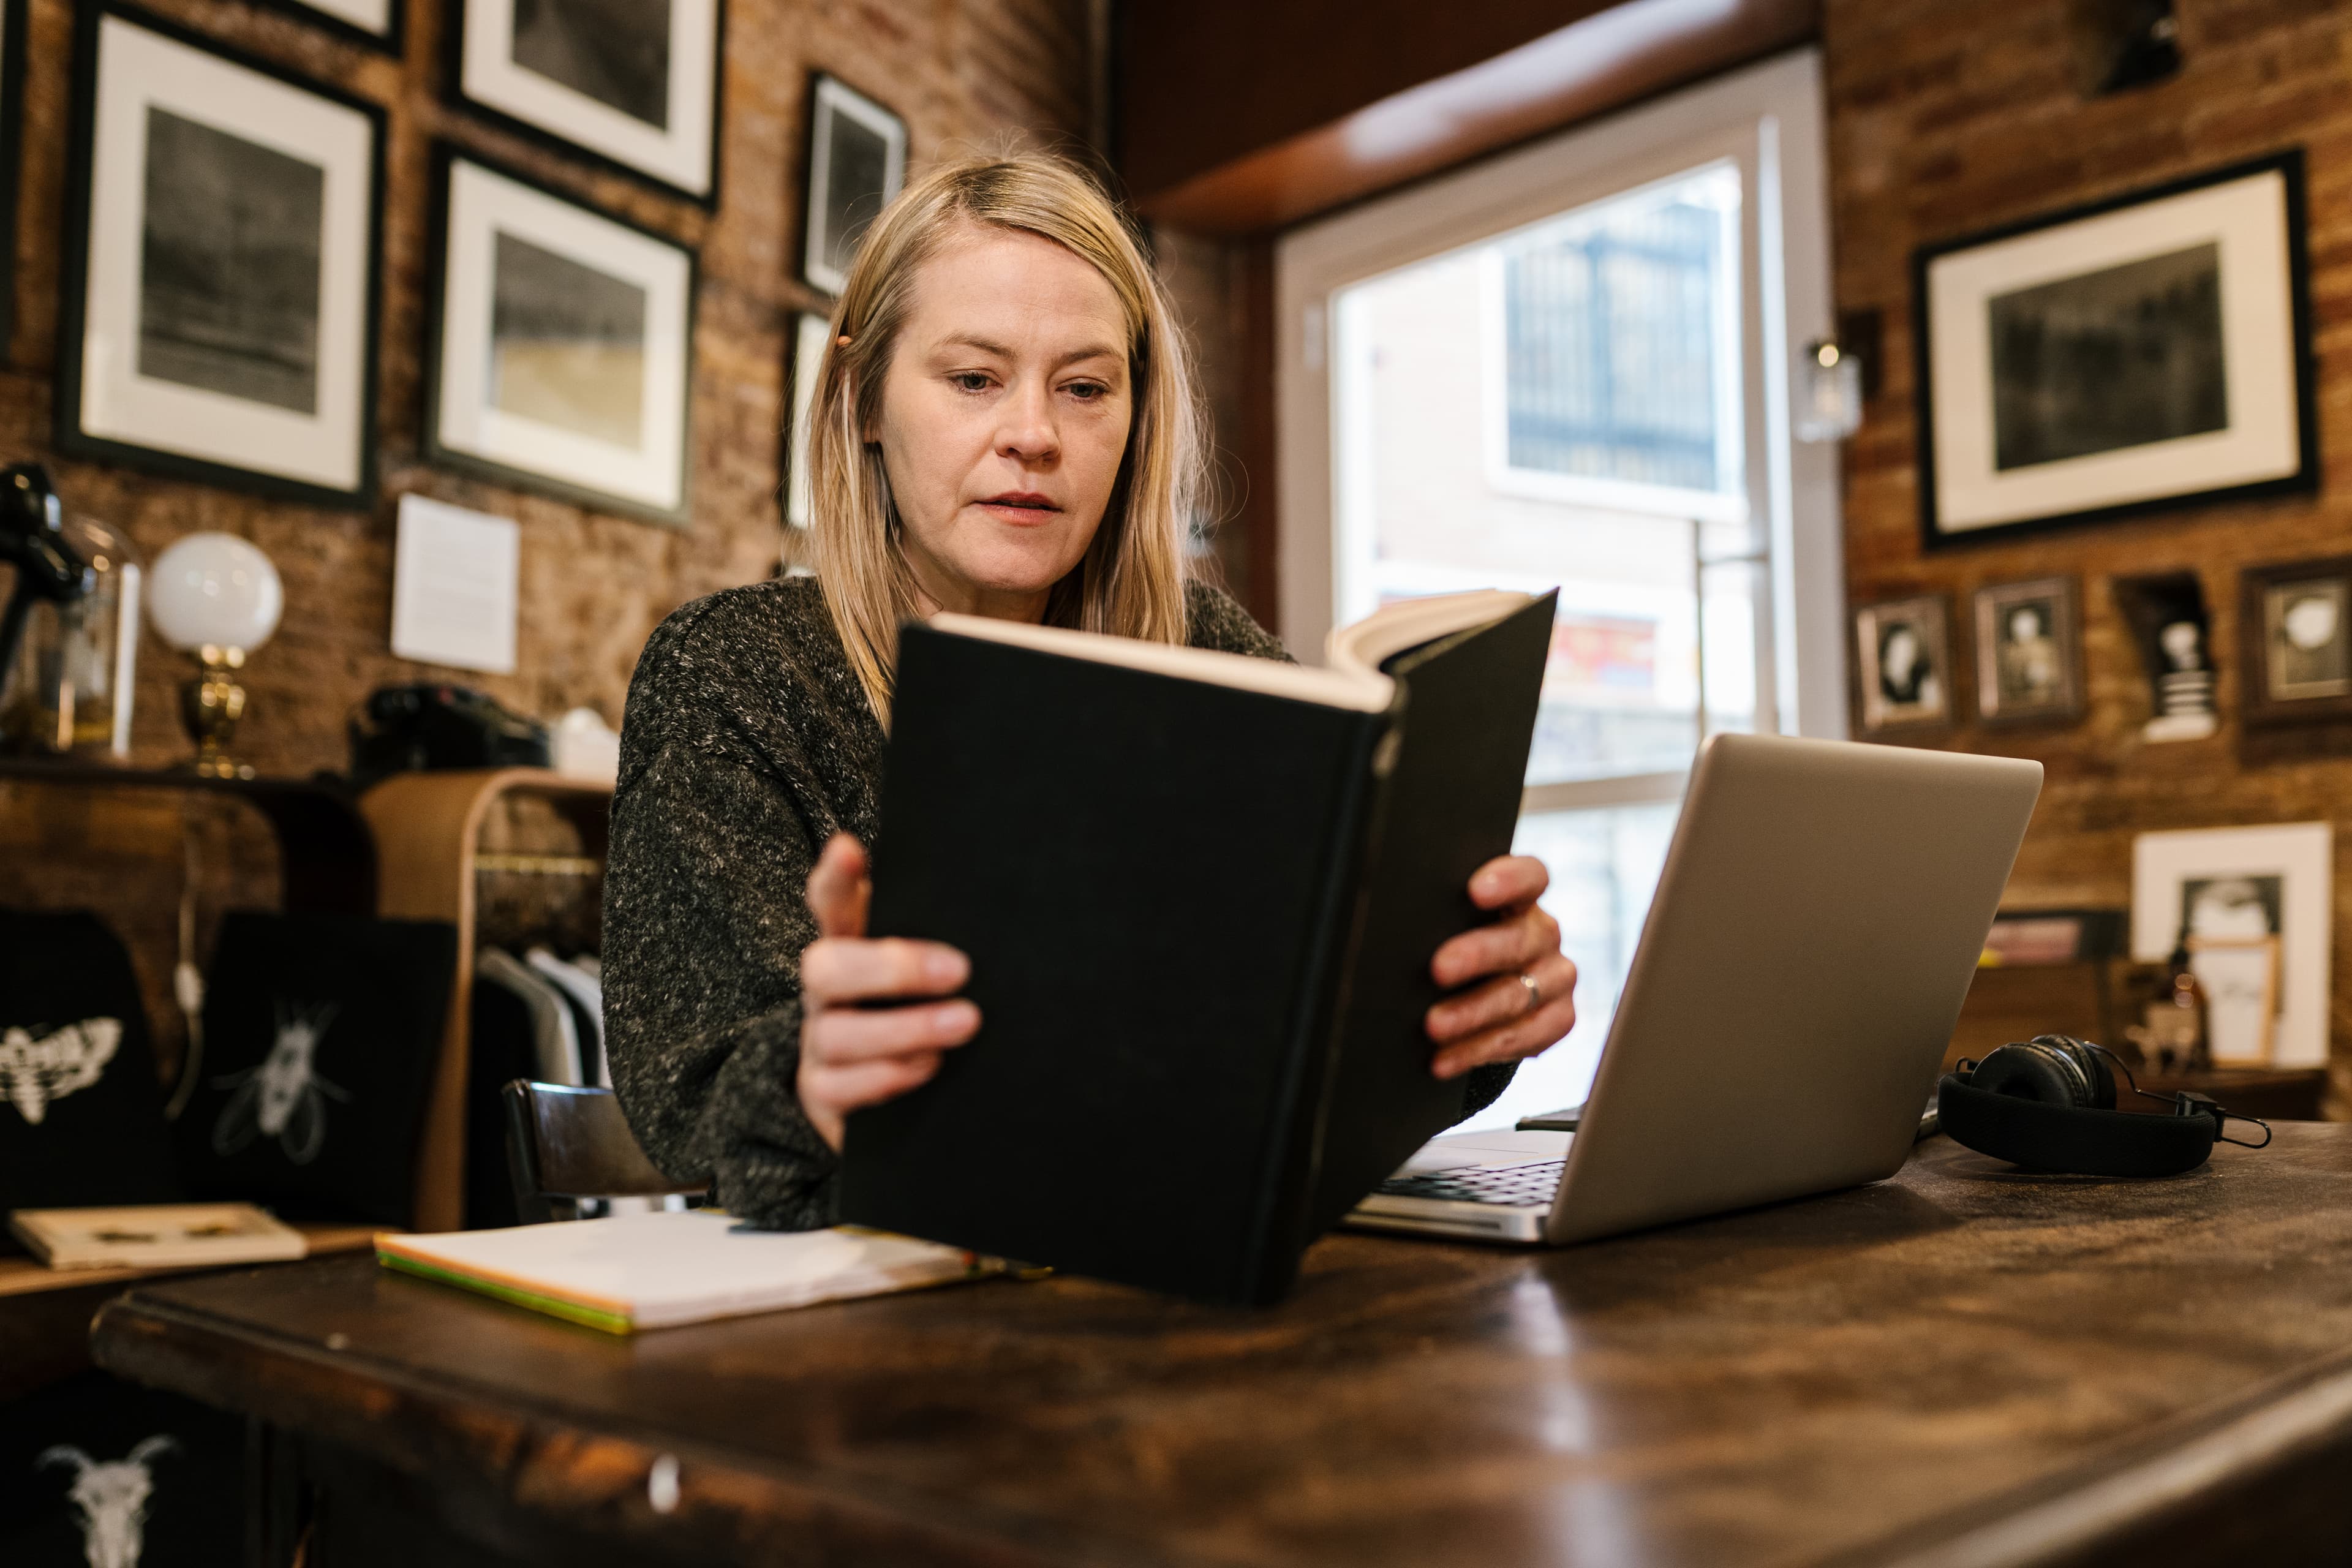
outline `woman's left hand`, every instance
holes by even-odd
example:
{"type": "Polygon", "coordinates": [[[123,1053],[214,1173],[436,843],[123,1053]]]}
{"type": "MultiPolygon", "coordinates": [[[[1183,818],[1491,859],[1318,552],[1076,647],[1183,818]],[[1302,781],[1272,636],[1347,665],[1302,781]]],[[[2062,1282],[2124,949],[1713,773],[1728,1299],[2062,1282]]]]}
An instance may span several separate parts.
{"type": "Polygon", "coordinates": [[[1450,993],[1485,976],[1499,977],[1444,998],[1426,1015],[1426,1031],[1438,1045],[1432,1068],[1439,1079],[1454,1079],[1476,1066],[1517,1060],[1538,1054],[1567,1036],[1575,1022],[1576,964],[1559,952],[1559,925],[1536,903],[1549,883],[1543,862],[1530,857],[1506,856],[1485,864],[1470,879],[1469,893],[1477,908],[1496,912],[1496,920],[1446,942],[1433,958],[1432,976],[1450,993]]]}

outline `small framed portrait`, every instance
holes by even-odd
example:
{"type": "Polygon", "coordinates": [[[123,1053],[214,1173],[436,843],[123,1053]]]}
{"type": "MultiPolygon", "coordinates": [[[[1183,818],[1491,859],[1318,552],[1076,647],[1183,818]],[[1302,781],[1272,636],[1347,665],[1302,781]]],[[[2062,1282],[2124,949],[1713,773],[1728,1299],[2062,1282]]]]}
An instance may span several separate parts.
{"type": "Polygon", "coordinates": [[[890,110],[829,75],[818,73],[812,82],[803,268],[805,281],[828,294],[839,294],[865,230],[898,194],[905,181],[908,137],[905,122],[890,110]]]}
{"type": "Polygon", "coordinates": [[[566,145],[709,207],[717,206],[725,0],[464,0],[453,37],[456,58],[451,75],[462,101],[518,129],[566,145]]]}
{"type": "Polygon", "coordinates": [[[2242,579],[2242,678],[2245,720],[2252,725],[2352,718],[2352,556],[2247,570],[2242,579]]]}
{"type": "Polygon", "coordinates": [[[803,312],[796,317],[792,363],[787,375],[790,417],[786,424],[784,460],[784,511],[788,525],[806,529],[811,520],[808,461],[812,413],[816,383],[831,337],[829,319],[813,312],[803,312]]]}
{"type": "Polygon", "coordinates": [[[1866,605],[1854,612],[1862,732],[1866,736],[1950,723],[1952,708],[1948,606],[1944,596],[1929,595],[1866,605]]]}
{"type": "Polygon", "coordinates": [[[2298,150],[1921,249],[1914,258],[1922,524],[1929,548],[1994,532],[2093,521],[2220,499],[2315,489],[2318,479],[2303,156],[2298,150]]]}
{"type": "Polygon", "coordinates": [[[1974,597],[1978,707],[1983,720],[2003,723],[2071,720],[2080,713],[2082,703],[2081,647],[2075,584],[2071,578],[2056,577],[1984,587],[1974,597]]]}
{"type": "Polygon", "coordinates": [[[2184,945],[2207,995],[2209,1038],[2216,1062],[2301,1067],[2325,1066],[2328,1054],[2334,891],[2332,825],[2316,822],[2142,834],[2135,841],[2131,946],[2135,960],[2159,963],[2184,945]]]}
{"type": "Polygon", "coordinates": [[[330,30],[386,52],[402,53],[404,36],[405,0],[261,0],[265,5],[302,17],[330,30]]]}
{"type": "Polygon", "coordinates": [[[429,375],[425,447],[431,459],[594,508],[679,526],[687,522],[696,255],[677,242],[588,209],[521,177],[445,148],[440,152],[444,236],[429,375]]]}
{"type": "Polygon", "coordinates": [[[79,12],[77,121],[70,147],[57,386],[58,444],[72,454],[324,504],[366,507],[374,492],[373,436],[385,112],[379,107],[292,77],[125,6],[86,6],[79,12]]]}

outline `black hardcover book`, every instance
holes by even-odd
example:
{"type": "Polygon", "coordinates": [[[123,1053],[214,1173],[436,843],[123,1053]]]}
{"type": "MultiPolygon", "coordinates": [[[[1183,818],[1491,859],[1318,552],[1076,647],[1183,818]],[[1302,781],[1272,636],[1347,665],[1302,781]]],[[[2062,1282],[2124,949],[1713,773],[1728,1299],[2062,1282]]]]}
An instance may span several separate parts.
{"type": "Polygon", "coordinates": [[[1211,1301],[1269,1302],[1286,1291],[1305,1247],[1431,1136],[1461,1117],[1463,1084],[1435,1079],[1422,1017],[1439,995],[1428,965],[1442,941],[1476,922],[1468,877],[1511,843],[1553,617],[1553,597],[1493,593],[1409,601],[1335,634],[1328,669],[949,616],[902,632],[869,931],[946,942],[968,953],[982,1028],[919,1089],[848,1118],[841,1191],[844,1220],[1211,1301]]]}

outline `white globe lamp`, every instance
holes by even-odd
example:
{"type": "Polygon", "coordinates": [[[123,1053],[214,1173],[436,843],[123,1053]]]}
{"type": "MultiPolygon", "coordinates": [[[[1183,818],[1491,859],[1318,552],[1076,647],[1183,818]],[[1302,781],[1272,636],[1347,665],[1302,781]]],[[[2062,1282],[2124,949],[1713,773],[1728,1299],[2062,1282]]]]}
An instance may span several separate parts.
{"type": "Polygon", "coordinates": [[[268,642],[280,621],[284,600],[282,580],[266,554],[249,542],[224,532],[201,532],[184,537],[167,548],[153,565],[148,600],[151,622],[166,643],[195,658],[201,671],[183,690],[183,719],[198,749],[194,770],[205,776],[252,778],[255,770],[232,759],[227,751],[247,704],[246,693],[236,679],[248,654],[268,642]]]}

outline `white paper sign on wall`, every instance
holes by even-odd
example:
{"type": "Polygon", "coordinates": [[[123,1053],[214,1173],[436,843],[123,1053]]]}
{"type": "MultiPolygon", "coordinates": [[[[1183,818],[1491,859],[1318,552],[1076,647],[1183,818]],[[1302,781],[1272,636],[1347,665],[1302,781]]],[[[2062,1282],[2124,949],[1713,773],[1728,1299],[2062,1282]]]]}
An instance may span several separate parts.
{"type": "Polygon", "coordinates": [[[516,668],[520,527],[515,521],[410,495],[402,497],[398,513],[391,645],[394,654],[417,661],[511,675],[516,668]]]}

